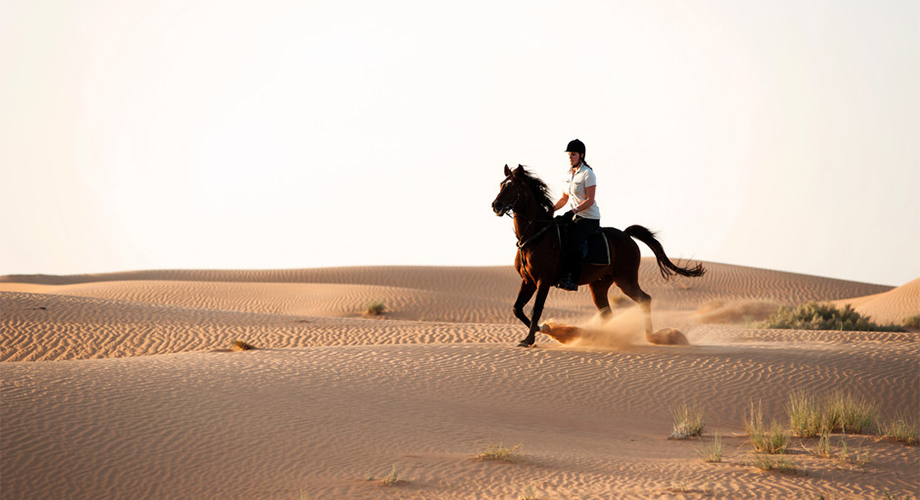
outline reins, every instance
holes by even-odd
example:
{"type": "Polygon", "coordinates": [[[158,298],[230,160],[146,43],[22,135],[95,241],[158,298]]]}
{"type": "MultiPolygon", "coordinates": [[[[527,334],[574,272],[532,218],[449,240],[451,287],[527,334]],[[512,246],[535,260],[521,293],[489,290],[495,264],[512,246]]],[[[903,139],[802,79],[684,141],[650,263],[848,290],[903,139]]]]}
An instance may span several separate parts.
{"type": "Polygon", "coordinates": [[[555,224],[553,219],[542,221],[531,219],[514,210],[514,205],[516,205],[520,198],[521,193],[520,190],[513,204],[512,202],[511,209],[505,214],[513,218],[518,216],[527,221],[527,225],[525,229],[522,230],[522,235],[518,237],[517,247],[519,250],[523,250],[525,246],[533,242],[555,224]],[[535,222],[546,222],[546,226],[538,230],[533,234],[525,239],[523,236],[527,231],[535,222]]]}
{"type": "MultiPolygon", "coordinates": [[[[521,250],[527,245],[534,241],[549,229],[553,224],[553,220],[548,220],[546,225],[542,229],[538,229],[535,233],[526,239],[527,240],[518,239],[517,247],[521,250]]],[[[532,223],[536,221],[531,220],[528,225],[528,229],[532,223]]]]}

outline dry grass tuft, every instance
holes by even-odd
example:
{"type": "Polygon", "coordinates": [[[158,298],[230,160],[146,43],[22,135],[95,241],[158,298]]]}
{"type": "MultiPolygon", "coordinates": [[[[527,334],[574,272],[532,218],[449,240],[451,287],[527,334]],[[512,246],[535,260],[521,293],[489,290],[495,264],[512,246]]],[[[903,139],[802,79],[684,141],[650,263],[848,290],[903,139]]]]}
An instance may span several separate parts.
{"type": "Polygon", "coordinates": [[[763,413],[761,404],[754,405],[751,401],[751,407],[748,418],[745,423],[746,432],[755,451],[764,454],[784,454],[789,446],[790,438],[786,431],[780,423],[774,420],[768,430],[763,422],[763,413]]]}
{"type": "Polygon", "coordinates": [[[882,430],[882,435],[889,439],[909,445],[916,446],[920,441],[920,418],[916,415],[911,415],[905,411],[899,411],[891,422],[884,426],[882,430]]]}
{"type": "Polygon", "coordinates": [[[791,427],[794,433],[804,438],[815,437],[821,433],[822,429],[822,414],[816,399],[803,391],[793,391],[789,397],[786,406],[786,410],[789,417],[791,427]]]}
{"type": "MultiPolygon", "coordinates": [[[[390,473],[380,481],[380,484],[384,486],[395,486],[400,484],[404,484],[408,483],[408,481],[399,477],[399,471],[397,465],[393,463],[390,473]]],[[[373,481],[374,480],[373,476],[367,480],[373,481]]]]}
{"type": "Polygon", "coordinates": [[[235,352],[252,350],[256,349],[254,346],[243,341],[239,340],[235,340],[231,342],[231,351],[235,352]]]}
{"type": "Polygon", "coordinates": [[[484,451],[476,456],[477,459],[483,461],[491,461],[514,462],[520,459],[520,452],[523,447],[521,443],[511,447],[506,447],[500,443],[499,444],[489,443],[484,451]]]}
{"type": "Polygon", "coordinates": [[[696,436],[700,436],[704,429],[704,421],[703,412],[700,404],[696,404],[692,406],[686,403],[682,403],[670,410],[674,419],[672,432],[669,439],[681,440],[696,436]]]}
{"type": "Polygon", "coordinates": [[[381,301],[371,301],[366,305],[365,310],[365,315],[372,316],[378,316],[382,315],[386,312],[386,308],[385,304],[381,301]]]}
{"type": "Polygon", "coordinates": [[[864,430],[868,430],[875,424],[878,414],[877,406],[863,397],[837,391],[829,396],[825,402],[822,414],[822,429],[831,432],[840,431],[844,433],[861,434],[864,430]]]}
{"type": "Polygon", "coordinates": [[[774,471],[784,473],[798,474],[799,469],[799,465],[794,461],[785,457],[779,457],[772,455],[759,454],[755,456],[752,465],[766,472],[774,471]]]}
{"type": "Polygon", "coordinates": [[[793,432],[804,438],[815,437],[825,433],[840,432],[858,434],[871,429],[876,424],[878,416],[878,406],[863,397],[837,391],[827,396],[820,404],[816,398],[802,391],[795,391],[790,394],[786,405],[786,409],[793,432]]]}
{"type": "Polygon", "coordinates": [[[722,441],[719,435],[716,433],[712,441],[702,447],[699,452],[700,453],[700,457],[703,461],[713,463],[720,463],[722,459],[723,449],[722,441]]]}

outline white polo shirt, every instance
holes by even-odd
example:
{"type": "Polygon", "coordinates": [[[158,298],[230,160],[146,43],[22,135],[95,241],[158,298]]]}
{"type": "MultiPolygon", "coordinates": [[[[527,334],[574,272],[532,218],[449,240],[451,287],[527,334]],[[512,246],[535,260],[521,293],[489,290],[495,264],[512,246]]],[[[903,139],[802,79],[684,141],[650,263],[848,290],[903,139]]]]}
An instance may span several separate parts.
{"type": "MultiPolygon", "coordinates": [[[[586,167],[583,162],[577,171],[573,175],[569,169],[570,174],[564,179],[564,188],[565,192],[569,197],[569,202],[571,209],[575,208],[587,199],[586,188],[597,185],[596,179],[593,169],[586,167]]],[[[583,211],[578,213],[577,217],[589,219],[600,219],[600,212],[596,200],[591,206],[583,211]]]]}

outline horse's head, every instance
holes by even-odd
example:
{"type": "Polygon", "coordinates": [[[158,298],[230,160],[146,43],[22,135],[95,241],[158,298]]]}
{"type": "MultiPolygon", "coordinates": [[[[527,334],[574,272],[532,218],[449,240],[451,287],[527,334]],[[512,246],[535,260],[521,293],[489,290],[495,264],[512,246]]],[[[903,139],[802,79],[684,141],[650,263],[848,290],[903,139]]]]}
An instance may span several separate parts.
{"type": "Polygon", "coordinates": [[[498,216],[502,216],[516,208],[516,206],[521,199],[525,189],[525,185],[522,178],[523,167],[520,164],[513,172],[506,163],[504,168],[505,178],[500,185],[500,190],[492,205],[494,213],[498,216]]]}

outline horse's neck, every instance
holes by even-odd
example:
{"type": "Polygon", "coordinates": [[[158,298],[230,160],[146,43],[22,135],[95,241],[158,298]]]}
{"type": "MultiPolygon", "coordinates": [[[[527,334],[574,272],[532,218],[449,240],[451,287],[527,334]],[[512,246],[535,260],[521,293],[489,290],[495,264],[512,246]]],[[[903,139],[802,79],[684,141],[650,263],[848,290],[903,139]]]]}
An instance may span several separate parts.
{"type": "Polygon", "coordinates": [[[553,220],[549,217],[537,210],[533,210],[525,214],[515,212],[514,219],[514,227],[516,236],[520,240],[529,237],[534,231],[543,227],[553,220]]]}

